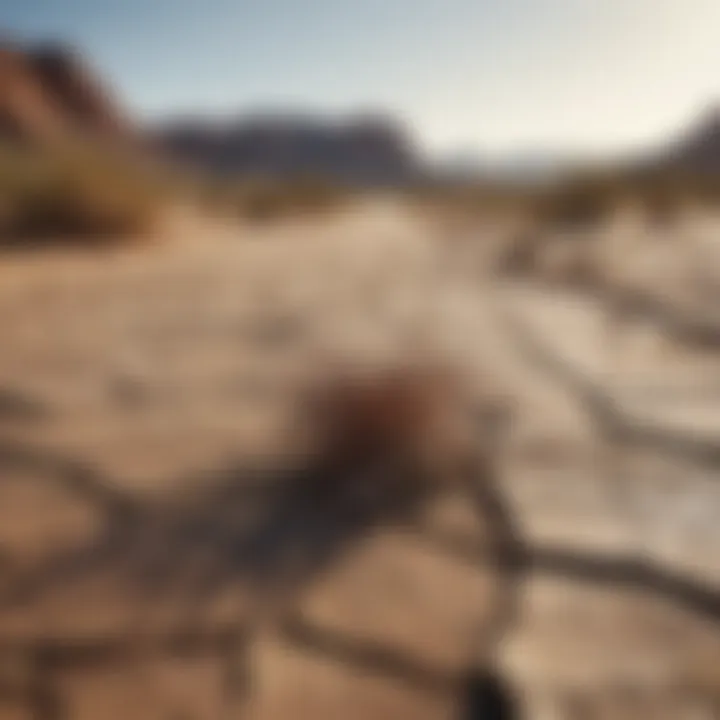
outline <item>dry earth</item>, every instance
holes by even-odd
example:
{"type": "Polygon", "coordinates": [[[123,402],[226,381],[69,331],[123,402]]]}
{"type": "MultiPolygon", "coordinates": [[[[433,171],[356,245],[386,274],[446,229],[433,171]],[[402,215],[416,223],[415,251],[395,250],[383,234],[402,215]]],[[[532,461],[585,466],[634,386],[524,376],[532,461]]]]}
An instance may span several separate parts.
{"type": "MultiPolygon", "coordinates": [[[[443,681],[466,661],[497,583],[481,557],[461,549],[480,544],[484,534],[460,497],[430,509],[426,535],[386,527],[344,539],[318,574],[277,598],[249,591],[240,532],[250,513],[275,514],[291,551],[308,527],[294,527],[297,505],[286,514],[255,499],[252,468],[292,463],[293,410],[299,389],[345,359],[374,364],[404,357],[448,359],[468,373],[479,398],[487,390],[511,397],[516,414],[502,462],[502,483],[533,552],[532,570],[523,589],[521,618],[501,647],[500,662],[532,718],[720,718],[720,492],[716,430],[720,412],[720,353],[683,344],[658,323],[612,317],[600,299],[490,277],[485,271],[483,230],[453,243],[391,202],[376,201],[337,218],[263,227],[243,227],[180,215],[150,247],[92,254],[62,251],[0,257],[0,718],[226,718],[453,718],[455,697],[443,681]],[[298,605],[306,626],[276,627],[275,610],[298,605]]],[[[331,521],[310,509],[309,527],[331,521]]]]}

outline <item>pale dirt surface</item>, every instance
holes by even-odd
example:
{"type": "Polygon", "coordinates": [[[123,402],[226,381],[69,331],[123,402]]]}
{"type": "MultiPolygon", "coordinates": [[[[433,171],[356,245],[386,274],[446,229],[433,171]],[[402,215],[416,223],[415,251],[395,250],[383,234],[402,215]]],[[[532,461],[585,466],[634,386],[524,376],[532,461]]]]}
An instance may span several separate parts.
{"type": "MultiPolygon", "coordinates": [[[[502,482],[531,544],[606,562],[604,574],[538,566],[523,592],[522,617],[502,648],[500,661],[527,704],[529,718],[720,718],[720,603],[635,572],[619,572],[616,565],[639,559],[720,594],[720,486],[717,465],[650,445],[617,447],[599,432],[596,419],[572,382],[533,359],[509,328],[510,316],[574,377],[578,373],[629,415],[672,431],[720,439],[720,354],[683,347],[652,326],[627,322],[620,334],[598,299],[485,277],[482,254],[472,242],[449,245],[429,226],[391,203],[374,202],[342,217],[260,228],[179,216],[151,246],[94,254],[62,252],[0,257],[0,670],[0,718],[127,718],[438,718],[454,717],[453,694],[432,684],[433,671],[454,673],[473,651],[472,637],[488,611],[495,583],[488,568],[432,543],[428,537],[389,528],[356,539],[294,598],[323,637],[295,637],[272,627],[273,609],[246,589],[233,528],[244,521],[243,489],[213,496],[211,489],[242,485],[245,465],[288,462],[297,392],[342,359],[378,365],[402,357],[448,359],[469,375],[472,392],[508,395],[516,411],[503,460],[502,482]],[[174,503],[194,510],[142,525],[132,545],[123,544],[124,520],[115,493],[126,493],[151,509],[174,503]],[[222,636],[144,650],[142,637],[187,628],[223,628],[222,636]],[[73,667],[60,667],[22,648],[52,638],[80,651],[73,667]],[[9,602],[16,579],[42,563],[61,568],[44,584],[9,602]],[[356,660],[366,644],[413,660],[404,670],[356,660]],[[197,578],[212,578],[217,563],[224,580],[198,596],[189,590],[197,578]],[[257,612],[269,621],[250,643],[241,628],[257,612]],[[102,651],[102,641],[140,637],[130,650],[102,651]],[[56,557],[84,557],[65,569],[56,557]],[[108,496],[87,490],[98,481],[108,496]]],[[[483,533],[461,498],[431,509],[428,524],[482,541],[483,533]]]]}

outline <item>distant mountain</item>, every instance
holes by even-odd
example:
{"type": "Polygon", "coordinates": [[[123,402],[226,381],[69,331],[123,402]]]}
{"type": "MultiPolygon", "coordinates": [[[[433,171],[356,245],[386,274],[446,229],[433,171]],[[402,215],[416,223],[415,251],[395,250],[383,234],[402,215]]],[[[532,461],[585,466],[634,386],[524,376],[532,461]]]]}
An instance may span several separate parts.
{"type": "Polygon", "coordinates": [[[236,176],[253,174],[266,176],[321,175],[339,181],[357,184],[395,184],[408,182],[420,174],[419,163],[414,145],[403,128],[386,117],[357,116],[338,123],[297,115],[257,115],[223,123],[206,119],[173,121],[159,128],[141,128],[131,121],[104,81],[94,73],[89,64],[75,51],[62,45],[28,46],[0,39],[0,140],[20,141],[36,145],[61,143],[75,138],[108,141],[143,149],[148,156],[182,163],[206,171],[236,176]]]}
{"type": "MultiPolygon", "coordinates": [[[[0,138],[44,144],[62,142],[76,137],[107,140],[142,149],[145,153],[213,173],[236,176],[258,175],[271,177],[322,176],[344,183],[364,185],[402,185],[429,182],[463,183],[478,180],[517,183],[534,183],[549,181],[583,164],[561,152],[527,152],[498,157],[483,157],[470,150],[431,163],[425,161],[407,129],[384,115],[359,115],[337,120],[295,113],[243,115],[225,122],[203,117],[176,119],[153,128],[136,126],[113,95],[110,87],[73,48],[55,44],[29,46],[0,39],[0,138]]],[[[618,167],[641,170],[676,169],[685,172],[720,173],[720,107],[706,114],[699,123],[659,152],[617,163],[618,167]]]]}
{"type": "Polygon", "coordinates": [[[657,170],[672,170],[690,174],[720,175],[720,105],[705,113],[698,122],[661,150],[651,154],[639,163],[642,169],[657,170]]]}
{"type": "Polygon", "coordinates": [[[393,184],[406,182],[420,175],[420,164],[416,150],[407,133],[395,123],[385,117],[356,117],[334,122],[288,114],[245,117],[223,123],[206,120],[186,120],[167,124],[153,131],[154,142],[169,155],[189,165],[229,175],[295,176],[302,175],[326,176],[342,182],[366,184],[393,184]]]}
{"type": "Polygon", "coordinates": [[[704,172],[720,173],[720,106],[708,113],[695,128],[682,139],[671,151],[669,161],[686,168],[704,172]]]}
{"type": "Polygon", "coordinates": [[[5,41],[0,43],[0,137],[37,143],[57,142],[74,136],[93,137],[115,140],[132,136],[135,130],[101,80],[97,78],[80,56],[67,47],[56,45],[25,47],[5,41]]]}

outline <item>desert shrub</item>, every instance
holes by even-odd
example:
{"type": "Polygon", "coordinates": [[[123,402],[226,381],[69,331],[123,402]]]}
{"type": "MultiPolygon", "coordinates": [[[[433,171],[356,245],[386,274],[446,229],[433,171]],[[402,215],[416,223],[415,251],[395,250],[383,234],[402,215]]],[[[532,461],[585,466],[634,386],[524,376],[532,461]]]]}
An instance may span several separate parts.
{"type": "Polygon", "coordinates": [[[311,413],[321,432],[321,443],[326,454],[352,460],[377,454],[392,454],[411,450],[416,451],[421,447],[424,434],[439,410],[439,406],[450,386],[449,380],[438,369],[400,368],[385,372],[359,376],[336,377],[317,388],[311,399],[311,413]]]}
{"type": "Polygon", "coordinates": [[[524,230],[511,236],[502,248],[498,258],[497,269],[501,274],[516,277],[531,276],[537,269],[538,256],[542,239],[536,236],[536,234],[528,230],[524,230]]]}
{"type": "Polygon", "coordinates": [[[49,242],[75,240],[93,244],[136,235],[150,228],[160,203],[160,194],[147,173],[128,158],[90,148],[67,147],[60,149],[32,150],[6,147],[0,155],[0,235],[5,245],[22,245],[30,240],[49,242]]]}
{"type": "Polygon", "coordinates": [[[678,189],[670,186],[657,185],[653,187],[643,188],[640,193],[639,204],[651,225],[658,228],[675,224],[683,208],[687,206],[690,201],[689,196],[678,189]]]}
{"type": "Polygon", "coordinates": [[[693,208],[717,209],[720,205],[720,181],[717,176],[669,168],[643,169],[618,175],[615,182],[622,184],[626,196],[642,209],[647,218],[653,226],[662,227],[673,224],[688,210],[693,208]]]}
{"type": "Polygon", "coordinates": [[[455,186],[441,184],[409,189],[405,194],[405,198],[410,206],[430,216],[466,220],[480,220],[511,216],[518,216],[526,213],[530,205],[530,194],[525,188],[509,186],[499,182],[495,183],[475,181],[455,186]]]}
{"type": "Polygon", "coordinates": [[[268,222],[285,219],[323,215],[338,211],[346,206],[354,194],[351,190],[333,182],[314,178],[289,178],[285,179],[261,179],[231,180],[213,179],[206,183],[202,192],[203,204],[213,211],[228,212],[244,220],[255,222],[268,222]]]}
{"type": "Polygon", "coordinates": [[[547,228],[568,229],[584,229],[594,227],[609,219],[624,199],[626,194],[625,189],[621,184],[604,178],[572,178],[538,194],[533,204],[534,216],[539,223],[547,228]]]}
{"type": "Polygon", "coordinates": [[[382,368],[348,368],[349,372],[333,373],[308,390],[302,425],[311,429],[311,445],[327,471],[316,476],[314,491],[323,497],[349,490],[351,499],[368,501],[373,505],[389,503],[396,508],[412,506],[414,501],[454,483],[472,466],[478,480],[491,482],[491,464],[511,424],[512,411],[507,399],[497,389],[469,398],[467,380],[456,370],[440,364],[411,363],[382,368]]]}
{"type": "Polygon", "coordinates": [[[538,194],[535,206],[535,217],[549,229],[585,229],[595,227],[608,219],[622,207],[632,206],[641,208],[653,224],[660,225],[673,222],[690,206],[718,206],[720,199],[720,182],[714,176],[705,176],[669,169],[618,169],[608,171],[597,171],[569,178],[546,191],[538,194]]]}

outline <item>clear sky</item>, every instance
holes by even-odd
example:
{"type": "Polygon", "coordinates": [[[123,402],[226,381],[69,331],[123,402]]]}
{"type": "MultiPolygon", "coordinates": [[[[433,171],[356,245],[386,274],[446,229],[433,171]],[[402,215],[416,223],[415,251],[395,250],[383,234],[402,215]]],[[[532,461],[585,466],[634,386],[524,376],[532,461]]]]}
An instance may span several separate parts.
{"type": "Polygon", "coordinates": [[[712,102],[720,99],[720,0],[0,0],[0,23],[11,34],[30,39],[59,38],[76,42],[114,83],[131,109],[147,118],[198,110],[222,113],[284,107],[325,112],[386,109],[411,123],[422,143],[431,150],[450,151],[460,148],[495,153],[539,148],[568,149],[602,153],[654,142],[681,128],[712,102]]]}

